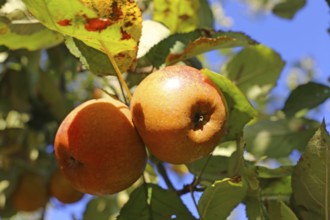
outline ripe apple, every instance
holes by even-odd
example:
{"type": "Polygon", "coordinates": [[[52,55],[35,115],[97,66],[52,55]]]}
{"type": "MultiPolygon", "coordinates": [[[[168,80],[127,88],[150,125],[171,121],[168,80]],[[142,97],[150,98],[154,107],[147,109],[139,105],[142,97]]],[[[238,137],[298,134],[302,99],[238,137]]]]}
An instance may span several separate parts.
{"type": "Polygon", "coordinates": [[[48,196],[47,187],[45,180],[41,175],[34,173],[30,172],[26,172],[21,176],[15,189],[11,197],[11,200],[14,208],[19,211],[33,212],[43,207],[47,204],[48,200],[48,196]]]}
{"type": "Polygon", "coordinates": [[[61,202],[67,204],[73,203],[78,201],[81,200],[84,194],[81,192],[75,189],[67,179],[62,174],[60,169],[56,169],[53,173],[50,180],[49,191],[50,189],[50,196],[52,196],[59,200],[61,202]]]}
{"type": "Polygon", "coordinates": [[[102,98],[104,99],[91,100],[84,102],[68,114],[61,124],[57,132],[54,145],[56,157],[63,174],[75,188],[82,192],[97,195],[112,194],[118,192],[127,188],[131,185],[140,177],[144,170],[147,157],[144,145],[134,127],[129,109],[126,105],[112,98],[102,98]]]}
{"type": "Polygon", "coordinates": [[[147,147],[154,156],[163,161],[175,164],[189,163],[198,159],[211,153],[220,140],[224,133],[227,117],[226,104],[221,92],[217,88],[210,80],[197,69],[187,66],[170,66],[154,72],[153,72],[142,81],[137,87],[133,95],[131,106],[133,121],[138,131],[147,147]]]}

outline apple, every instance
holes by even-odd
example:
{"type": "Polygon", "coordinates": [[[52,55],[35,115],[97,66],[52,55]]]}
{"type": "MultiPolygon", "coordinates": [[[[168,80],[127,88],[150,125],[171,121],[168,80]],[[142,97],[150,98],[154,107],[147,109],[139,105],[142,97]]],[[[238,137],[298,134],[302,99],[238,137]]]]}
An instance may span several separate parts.
{"type": "Polygon", "coordinates": [[[54,197],[61,202],[67,204],[74,203],[80,200],[81,200],[84,195],[83,193],[75,189],[67,179],[62,174],[60,169],[56,169],[53,173],[50,179],[50,182],[49,186],[50,196],[54,197]]]}
{"type": "Polygon", "coordinates": [[[134,92],[131,102],[131,108],[133,121],[139,133],[150,152],[160,160],[174,164],[190,163],[211,153],[215,147],[220,141],[226,130],[226,123],[227,117],[226,104],[222,94],[207,76],[203,75],[200,71],[191,66],[170,66],[154,72],[149,75],[139,84],[134,92]]]}
{"type": "Polygon", "coordinates": [[[131,114],[128,106],[117,100],[112,98],[104,98],[95,100],[88,100],[77,107],[68,114],[61,124],[56,134],[54,146],[55,150],[55,154],[61,170],[64,175],[76,189],[82,192],[95,195],[114,194],[127,188],[135,182],[142,174],[145,168],[147,157],[145,147],[133,124],[131,114]]]}
{"type": "Polygon", "coordinates": [[[11,197],[12,206],[18,211],[34,212],[43,207],[47,204],[49,196],[48,195],[46,182],[44,177],[36,173],[30,172],[25,172],[19,179],[16,187],[11,197]]]}

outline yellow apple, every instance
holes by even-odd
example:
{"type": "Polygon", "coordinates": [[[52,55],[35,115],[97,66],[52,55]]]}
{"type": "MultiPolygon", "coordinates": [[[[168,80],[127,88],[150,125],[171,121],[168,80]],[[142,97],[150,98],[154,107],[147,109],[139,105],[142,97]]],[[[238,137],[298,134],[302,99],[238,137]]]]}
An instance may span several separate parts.
{"type": "Polygon", "coordinates": [[[127,188],[131,185],[140,177],[144,170],[147,157],[144,145],[136,131],[132,121],[131,114],[128,107],[121,102],[112,98],[103,98],[105,99],[90,100],[80,105],[70,112],[61,124],[57,132],[54,145],[55,149],[55,154],[63,174],[75,188],[82,192],[97,195],[111,194],[116,193],[127,188]]]}
{"type": "Polygon", "coordinates": [[[211,153],[220,140],[226,130],[225,126],[227,118],[226,104],[222,94],[212,82],[197,69],[187,66],[170,66],[154,72],[153,72],[142,81],[137,87],[133,95],[131,106],[133,121],[139,133],[147,147],[153,155],[163,161],[175,164],[189,163],[201,158],[211,153]]]}

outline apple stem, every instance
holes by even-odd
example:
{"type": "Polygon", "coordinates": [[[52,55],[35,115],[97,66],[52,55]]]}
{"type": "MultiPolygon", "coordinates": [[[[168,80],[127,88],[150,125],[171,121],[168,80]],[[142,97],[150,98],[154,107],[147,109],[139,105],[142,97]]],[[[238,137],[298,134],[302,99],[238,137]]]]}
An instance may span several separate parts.
{"type": "Polygon", "coordinates": [[[200,220],[203,220],[203,218],[198,207],[198,205],[195,198],[194,193],[196,187],[199,183],[201,180],[201,178],[205,171],[208,165],[211,158],[212,158],[212,154],[210,154],[207,158],[199,174],[197,175],[192,184],[190,193],[194,204],[197,211],[200,217],[200,220]]]}
{"type": "MultiPolygon", "coordinates": [[[[126,92],[127,96],[130,102],[132,95],[128,86],[117,64],[114,58],[114,57],[108,49],[104,42],[105,41],[100,40],[100,42],[103,48],[115,71],[120,84],[124,89],[126,92]]],[[[126,100],[126,98],[125,100],[126,102],[126,104],[128,104],[126,100]]],[[[123,96],[125,98],[125,95],[124,93],[123,96]]]]}
{"type": "Polygon", "coordinates": [[[210,154],[207,158],[200,172],[195,179],[194,183],[193,181],[192,189],[193,189],[198,185],[201,180],[201,178],[205,171],[211,158],[212,158],[212,154],[210,154]]]}

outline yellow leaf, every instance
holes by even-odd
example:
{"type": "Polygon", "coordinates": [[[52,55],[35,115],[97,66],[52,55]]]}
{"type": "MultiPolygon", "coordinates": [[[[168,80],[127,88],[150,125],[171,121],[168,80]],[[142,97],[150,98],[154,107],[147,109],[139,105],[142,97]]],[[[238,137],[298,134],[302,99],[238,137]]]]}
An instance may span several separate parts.
{"type": "Polygon", "coordinates": [[[170,1],[166,0],[154,0],[154,10],[153,19],[163,23],[170,29],[172,33],[179,32],[188,32],[193,30],[197,28],[199,23],[198,14],[197,12],[200,6],[199,0],[174,0],[170,1]]]}

